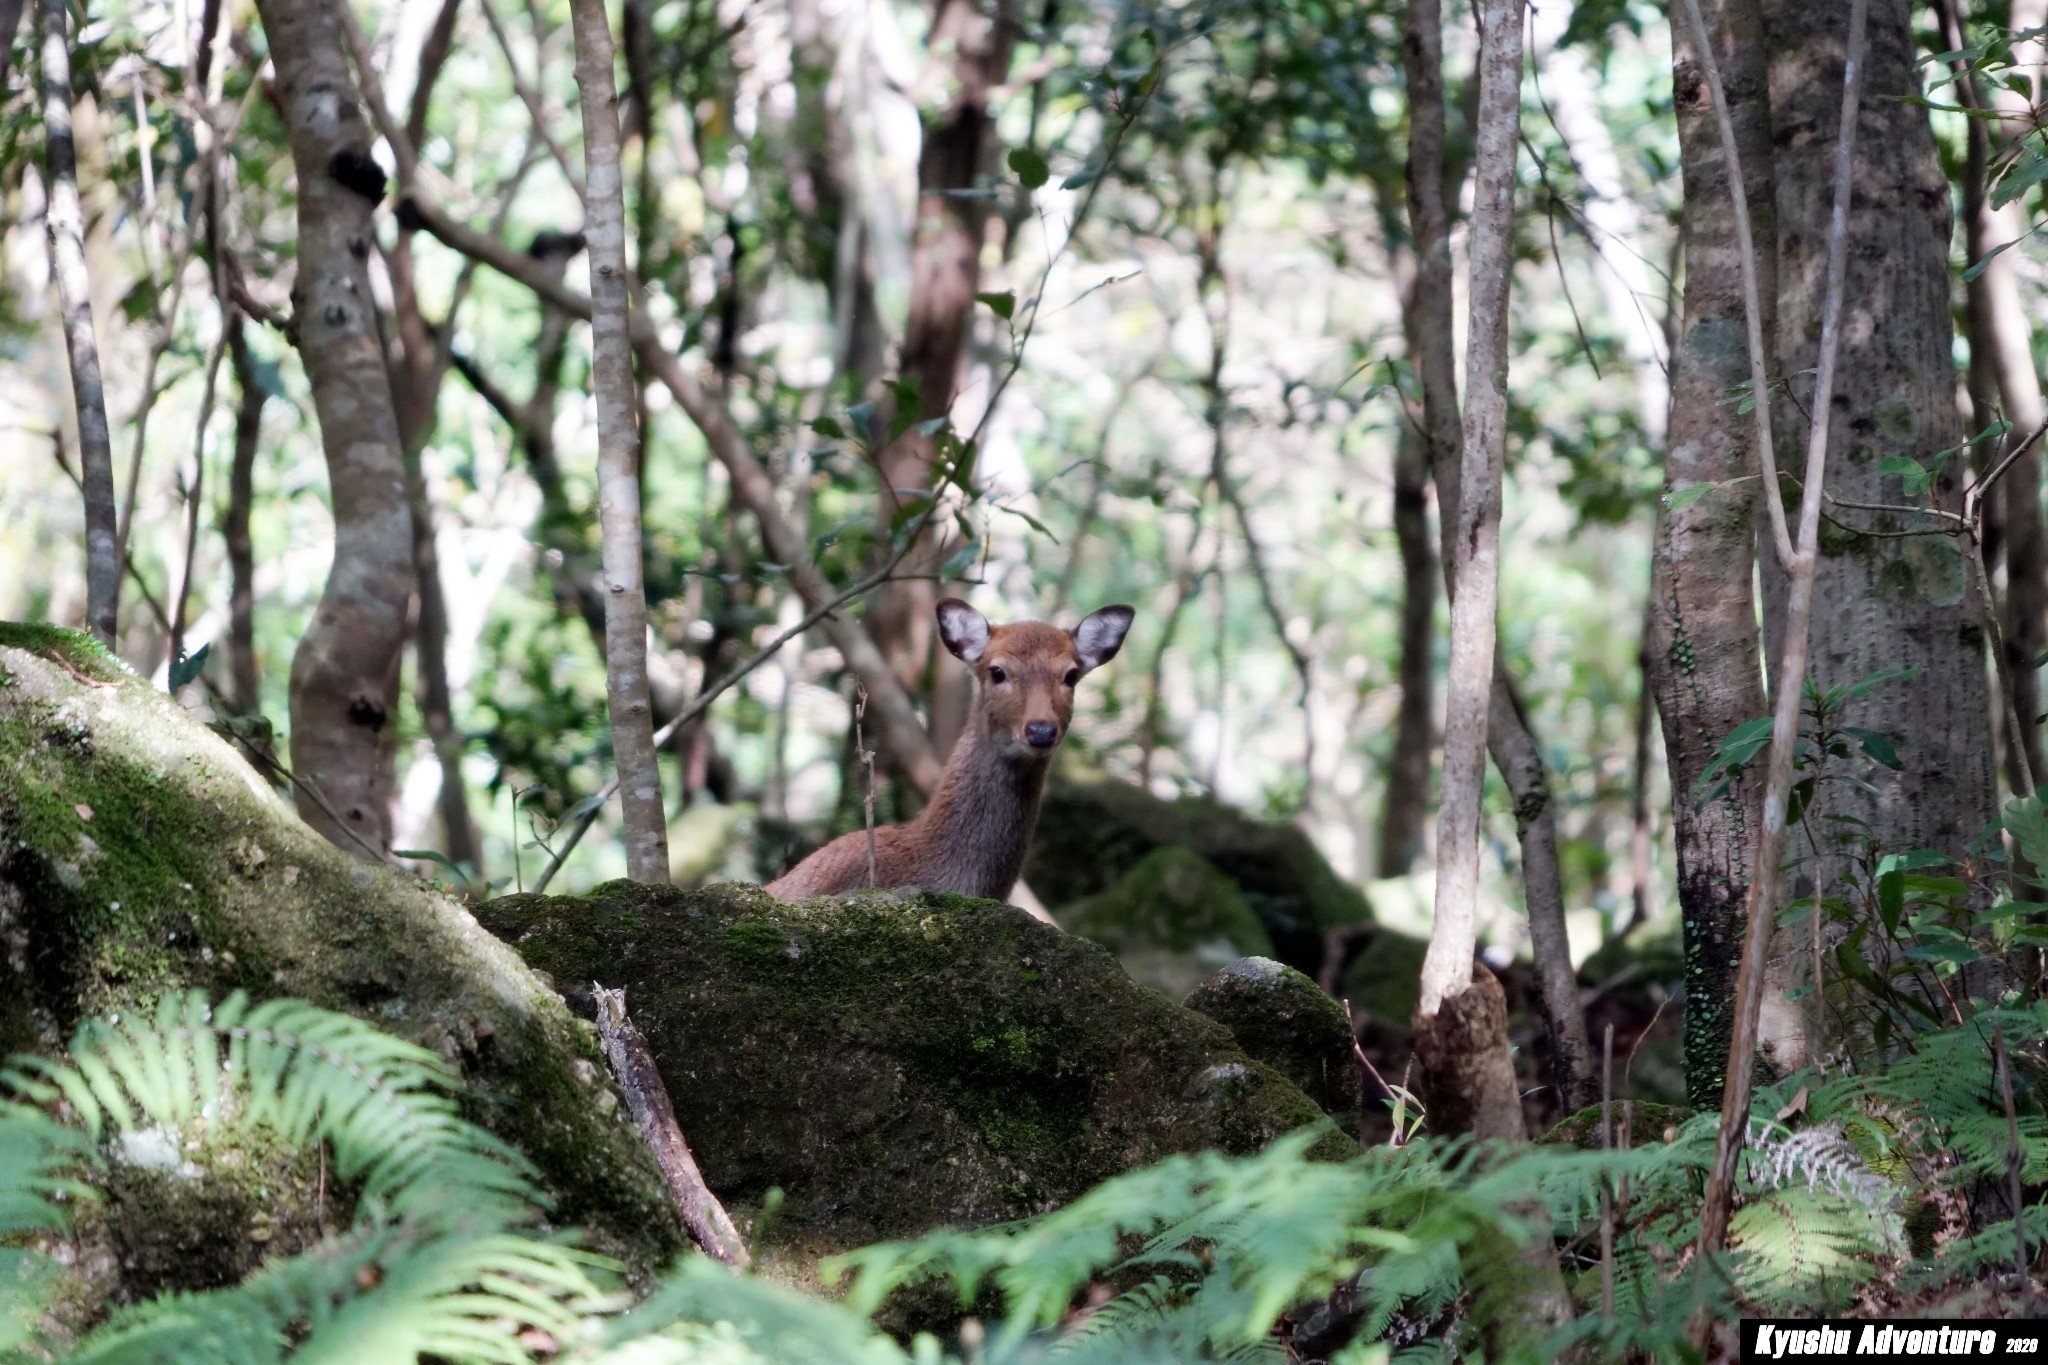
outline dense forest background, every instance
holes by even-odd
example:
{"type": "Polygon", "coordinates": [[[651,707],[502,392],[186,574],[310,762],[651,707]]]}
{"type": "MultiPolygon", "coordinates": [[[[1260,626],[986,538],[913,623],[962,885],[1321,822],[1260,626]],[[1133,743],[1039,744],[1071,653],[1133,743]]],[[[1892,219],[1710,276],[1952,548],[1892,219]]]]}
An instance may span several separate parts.
{"type": "MultiPolygon", "coordinates": [[[[1019,1360],[1061,1331],[1144,1358],[1345,1359],[1419,1341],[1447,1356],[1714,1354],[1733,1310],[2024,1312],[2048,1226],[2040,665],[2048,658],[2039,223],[2048,6],[1690,0],[1104,3],[841,0],[452,0],[0,4],[0,434],[0,725],[0,933],[23,1004],[0,1008],[0,1048],[34,1052],[0,1115],[69,1172],[55,1125],[214,1123],[148,1064],[95,1068],[100,1049],[214,1049],[320,1164],[290,1248],[328,1246],[330,1157],[379,1235],[437,1250],[560,1211],[644,1288],[682,1238],[815,1290],[823,1254],[858,1272],[844,1311],[787,1296],[728,1313],[698,1266],[664,1282],[656,1328],[710,1361],[812,1324],[829,1358],[884,1358],[917,1328],[975,1359],[983,1330],[911,1293],[946,1272],[1019,1360]],[[1014,905],[1116,955],[1111,977],[994,907],[769,909],[753,891],[834,836],[916,816],[969,723],[975,694],[932,617],[950,595],[1005,623],[1135,608],[1120,655],[1083,680],[1014,905]],[[638,1120],[623,1012],[592,981],[628,985],[722,1225],[668,1210],[637,1146],[608,1183],[575,1144],[621,1140],[580,1098],[601,1045],[638,1120]],[[963,1124],[977,1156],[875,1154],[873,1122],[802,1109],[825,1092],[895,1096],[916,1142],[963,1124]],[[344,1080],[310,1081],[305,1055],[423,1114],[434,1166],[393,1167],[344,1080]],[[794,973],[803,1024],[901,1062],[833,1073],[765,1007],[764,972],[794,973]],[[749,1126],[764,1054],[791,1066],[795,1142],[749,1126]],[[418,1210],[433,1185],[474,1194],[488,1227],[418,1210]],[[929,1163],[957,1169],[918,1196],[860,1182],[929,1163]],[[427,1049],[384,1055],[367,1019],[427,1049]],[[455,1109],[463,1084],[522,1103],[455,1109]],[[1465,1141],[1553,1139],[1482,1159],[1465,1141]],[[1319,1110],[1337,1126],[1273,1142],[1319,1110]]],[[[565,1252],[520,1251],[510,1356],[600,1358],[601,1276],[565,1252]]],[[[106,1295],[142,1308],[158,1290],[246,1284],[218,1321],[253,1322],[264,1236],[189,1283],[136,1272],[106,1295]]]]}

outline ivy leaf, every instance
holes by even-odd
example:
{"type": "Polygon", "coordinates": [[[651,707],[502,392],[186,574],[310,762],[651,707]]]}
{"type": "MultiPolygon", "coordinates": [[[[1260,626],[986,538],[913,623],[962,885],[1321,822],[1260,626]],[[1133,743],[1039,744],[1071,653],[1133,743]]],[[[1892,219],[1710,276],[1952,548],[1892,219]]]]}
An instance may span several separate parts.
{"type": "Polygon", "coordinates": [[[1049,167],[1043,156],[1029,147],[1019,147],[1010,151],[1007,160],[1008,167],[1017,175],[1022,186],[1028,191],[1042,187],[1049,179],[1049,167]]]}

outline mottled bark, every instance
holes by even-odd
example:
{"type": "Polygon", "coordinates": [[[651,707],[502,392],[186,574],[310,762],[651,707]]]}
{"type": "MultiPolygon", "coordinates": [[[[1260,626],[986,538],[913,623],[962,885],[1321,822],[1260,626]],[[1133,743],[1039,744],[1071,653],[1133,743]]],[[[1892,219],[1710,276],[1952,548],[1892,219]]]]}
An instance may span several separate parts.
{"type": "MultiPolygon", "coordinates": [[[[1704,1191],[1699,1253],[1704,1257],[1721,1251],[1732,1210],[1735,1179],[1749,1124],[1752,1077],[1762,1037],[1760,1029],[1766,995],[1783,998],[1766,965],[1772,946],[1768,939],[1776,910],[1807,669],[1820,545],[1820,512],[1834,420],[1835,380],[1841,348],[1848,237],[1869,0],[1853,0],[1843,46],[1842,86],[1829,169],[1818,339],[1800,503],[1794,540],[1770,437],[1770,413],[1755,409],[1774,559],[1785,580],[1785,606],[1758,837],[1747,904],[1733,1024],[1714,1158],[1704,1191]]],[[[1763,367],[1760,290],[1753,266],[1755,248],[1745,232],[1742,241],[1747,339],[1754,374],[1760,380],[1763,367]]],[[[1726,100],[1712,62],[1706,62],[1726,155],[1739,164],[1732,122],[1725,116],[1726,100]]],[[[1686,0],[1696,42],[1708,41],[1695,0],[1686,0]]],[[[1746,204],[1736,197],[1737,226],[1746,222],[1746,204]]],[[[1818,949],[1821,931],[1816,917],[1813,938],[1818,949]]],[[[1738,164],[1730,184],[1741,181],[1738,164]]]]}
{"type": "MultiPolygon", "coordinates": [[[[74,401],[84,506],[88,627],[103,646],[115,647],[121,569],[111,447],[84,249],[83,220],[77,184],[66,0],[40,0],[42,108],[45,134],[46,230],[53,282],[56,288],[74,401]]],[[[14,25],[6,28],[10,44],[14,25]]]]}
{"type": "MultiPolygon", "coordinates": [[[[1728,170],[1709,84],[1700,65],[1682,0],[1670,7],[1675,46],[1673,80],[1684,186],[1684,289],[1678,342],[1672,360],[1672,399],[1662,508],[1656,524],[1648,656],[1671,782],[1685,971],[1684,1050],[1688,1097],[1699,1108],[1716,1104],[1721,1093],[1732,1023],[1734,971],[1740,945],[1759,789],[1747,774],[1708,801],[1707,764],[1731,730],[1765,714],[1753,580],[1760,469],[1753,416],[1727,400],[1750,379],[1741,262],[1728,170]],[[1669,505],[1704,484],[1713,489],[1682,506],[1669,505]]],[[[1765,347],[1774,335],[1776,263],[1771,119],[1763,26],[1755,0],[1703,0],[1702,9],[1726,91],[1751,218],[1765,347]]],[[[1775,375],[1774,351],[1766,350],[1764,368],[1775,375]]]]}
{"type": "Polygon", "coordinates": [[[1434,618],[1437,568],[1428,525],[1428,453],[1422,441],[1404,426],[1398,431],[1393,471],[1393,524],[1403,569],[1400,627],[1399,683],[1401,691],[1393,754],[1388,767],[1379,834],[1377,871],[1381,877],[1406,876],[1421,852],[1429,803],[1430,756],[1434,744],[1433,679],[1434,618]]]}
{"type": "MultiPolygon", "coordinates": [[[[1407,171],[1409,215],[1416,244],[1415,275],[1405,319],[1411,353],[1423,381],[1425,430],[1443,530],[1443,569],[1454,618],[1468,545],[1458,541],[1458,528],[1468,525],[1463,504],[1461,463],[1467,450],[1467,425],[1458,414],[1453,357],[1452,283],[1448,228],[1440,12],[1435,0],[1420,0],[1409,7],[1404,34],[1404,65],[1408,83],[1411,125],[1407,171]]],[[[1551,795],[1539,747],[1531,737],[1498,648],[1491,649],[1489,692],[1482,711],[1486,743],[1514,798],[1522,844],[1525,903],[1544,990],[1543,1009],[1560,1100],[1571,1108],[1583,1107],[1596,1094],[1591,1051],[1568,954],[1551,795]]],[[[1497,373],[1503,385],[1506,360],[1504,338],[1497,373]]],[[[1497,536],[1498,478],[1493,493],[1497,536]]],[[[1479,374],[1468,351],[1468,375],[1479,374]]],[[[1507,172],[1512,183],[1513,157],[1509,151],[1507,172]]],[[[1488,91],[1482,82],[1478,97],[1484,103],[1488,91]]],[[[1495,395],[1504,409],[1504,390],[1495,395]]]]}
{"type": "MultiPolygon", "coordinates": [[[[1865,537],[1831,528],[1821,540],[1811,652],[1813,682],[1824,688],[1892,668],[1917,666],[1923,671],[1849,701],[1840,720],[1892,736],[1905,766],[1902,773],[1864,761],[1845,766],[1871,784],[1826,783],[1808,821],[1819,830],[1837,828],[1829,816],[1853,816],[1888,849],[1930,848],[1958,856],[1994,816],[1984,632],[1969,609],[1963,550],[1951,536],[1865,537]]],[[[1959,442],[1949,270],[1950,197],[1925,111],[1905,101],[1921,91],[1907,0],[1874,0],[1870,14],[1853,201],[1849,207],[1847,301],[1828,455],[1829,490],[1846,501],[1901,503],[1898,480],[1877,471],[1887,457],[1926,458],[1959,442]]],[[[1832,153],[1838,139],[1846,28],[1826,7],[1767,0],[1780,259],[1777,338],[1780,362],[1807,410],[1820,330],[1832,153]]],[[[1845,862],[1831,847],[1802,867],[1790,896],[1834,885],[1845,862]]],[[[1930,497],[1951,513],[1960,506],[1964,462],[1951,458],[1935,480],[1930,497]]],[[[1842,522],[1902,530],[1906,519],[1844,512],[1842,522]]],[[[1788,404],[1776,416],[1781,433],[1801,424],[1797,410],[1788,404]]],[[[1781,1064],[1802,1065],[1812,1051],[1786,1049],[1781,1064]]]]}
{"type": "Polygon", "coordinates": [[[228,501],[223,514],[223,533],[230,575],[230,618],[227,636],[229,702],[238,712],[247,715],[261,711],[260,680],[254,641],[254,563],[250,527],[253,499],[254,464],[259,447],[264,398],[240,313],[231,313],[227,324],[230,360],[237,387],[237,409],[228,501]]]}
{"type": "MultiPolygon", "coordinates": [[[[1462,1056],[1461,1042],[1491,1037],[1492,1031],[1454,1026],[1472,988],[1480,853],[1480,819],[1495,658],[1502,469],[1505,446],[1508,308],[1512,270],[1513,202],[1519,129],[1522,32],[1520,8],[1510,0],[1485,0],[1477,15],[1481,33],[1477,76],[1480,86],[1471,234],[1467,374],[1457,516],[1444,527],[1444,555],[1457,566],[1453,593],[1434,920],[1422,971],[1417,1018],[1418,1051],[1431,1092],[1474,1069],[1498,1069],[1508,1074],[1507,1098],[1514,1099],[1511,1067],[1505,1045],[1484,1056],[1462,1056]]],[[[1524,1128],[1518,1102],[1473,1127],[1491,1134],[1519,1138],[1524,1128]]],[[[1480,1087],[1495,1096],[1499,1084],[1480,1087]]]]}
{"type": "Polygon", "coordinates": [[[647,674],[647,627],[643,575],[639,476],[640,450],[628,279],[613,42],[603,0],[573,0],[572,13],[587,168],[586,240],[592,286],[592,376],[599,430],[599,507],[605,582],[607,688],[629,876],[639,882],[666,883],[669,877],[666,826],[654,743],[647,674]]]}
{"type": "Polygon", "coordinates": [[[385,173],[370,157],[370,143],[333,11],[311,0],[260,0],[259,9],[274,65],[298,179],[298,272],[293,291],[295,340],[309,377],[328,468],[336,538],[333,565],[320,603],[294,657],[291,678],[290,749],[301,815],[321,833],[356,852],[382,857],[389,850],[399,672],[414,581],[403,456],[366,265],[375,240],[371,212],[383,193],[385,173]]]}
{"type": "MultiPolygon", "coordinates": [[[[900,356],[900,375],[918,383],[919,420],[935,419],[950,413],[974,316],[980,256],[991,201],[961,193],[974,189],[994,145],[990,95],[1007,77],[1017,25],[1006,0],[937,0],[928,49],[943,71],[932,73],[946,99],[925,116],[919,167],[919,197],[912,255],[911,299],[900,356]]],[[[880,594],[870,618],[876,641],[907,688],[921,686],[933,660],[935,583],[923,578],[892,583],[880,594]]],[[[933,489],[936,439],[911,427],[882,451],[879,517],[887,529],[913,491],[933,489]]],[[[967,692],[957,688],[944,701],[934,698],[933,736],[942,755],[964,725],[967,692]]],[[[946,522],[936,519],[923,532],[924,543],[906,562],[918,573],[944,538],[946,522]]]]}

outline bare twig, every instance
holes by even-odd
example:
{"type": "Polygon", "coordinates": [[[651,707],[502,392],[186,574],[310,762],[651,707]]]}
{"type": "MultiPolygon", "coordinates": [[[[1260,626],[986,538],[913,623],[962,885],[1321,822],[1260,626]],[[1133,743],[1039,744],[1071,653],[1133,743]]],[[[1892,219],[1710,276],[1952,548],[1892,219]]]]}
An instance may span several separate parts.
{"type": "Polygon", "coordinates": [[[679,1128],[666,1088],[643,1035],[627,1016],[624,989],[610,990],[593,983],[601,1048],[631,1112],[663,1176],[680,1215],[693,1240],[708,1256],[742,1269],[751,1262],[744,1241],[715,1195],[709,1190],[679,1128]]]}
{"type": "MultiPolygon", "coordinates": [[[[1789,587],[1775,696],[1771,745],[1762,807],[1763,827],[1754,853],[1742,953],[1736,981],[1736,1011],[1714,1159],[1707,1181],[1698,1250],[1703,1258],[1719,1253],[1725,1242],[1749,1108],[1769,934],[1773,915],[1809,643],[1822,497],[1803,497],[1797,548],[1787,542],[1782,491],[1770,456],[1761,387],[1755,397],[1765,464],[1764,490],[1789,587]]],[[[1847,213],[1851,190],[1868,0],[1852,0],[1834,181],[1822,329],[1803,487],[1813,492],[1823,489],[1847,252],[1847,213]]],[[[1732,123],[1697,0],[1685,0],[1701,64],[1709,76],[1721,129],[1742,250],[1753,382],[1761,383],[1763,353],[1753,245],[1749,240],[1740,166],[1732,123]]]]}

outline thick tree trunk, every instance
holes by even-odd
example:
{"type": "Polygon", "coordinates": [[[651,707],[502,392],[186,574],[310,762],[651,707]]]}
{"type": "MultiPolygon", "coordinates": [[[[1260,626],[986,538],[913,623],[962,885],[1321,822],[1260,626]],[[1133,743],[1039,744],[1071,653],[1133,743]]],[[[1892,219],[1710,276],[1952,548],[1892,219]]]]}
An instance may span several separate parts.
{"type": "MultiPolygon", "coordinates": [[[[121,569],[111,447],[84,250],[84,227],[76,177],[68,17],[65,0],[41,0],[41,66],[47,202],[45,220],[52,275],[58,296],[74,400],[84,505],[88,626],[102,644],[112,649],[116,636],[121,569]]],[[[10,45],[18,9],[5,30],[10,45]]]]}
{"type": "MultiPolygon", "coordinates": [[[[1821,831],[1840,827],[1828,817],[1851,816],[1889,851],[1927,847],[1959,857],[1995,814],[1984,639],[1967,606],[1964,553],[1951,536],[1865,537],[1832,528],[1822,540],[1815,596],[1829,605],[1812,624],[1812,681],[1822,689],[1902,666],[1922,670],[1848,702],[1842,722],[1892,736],[1904,763],[1903,773],[1860,760],[1851,770],[1871,784],[1825,783],[1806,822],[1821,831]]],[[[1869,19],[1855,195],[1848,218],[1847,302],[1828,459],[1831,492],[1848,501],[1898,504],[1899,483],[1877,471],[1889,457],[1921,460],[1960,441],[1948,259],[1952,223],[1949,193],[1925,111],[1905,101],[1921,91],[1907,0],[1874,0],[1869,19]]],[[[1838,137],[1845,34],[1839,16],[1824,6],[1766,0],[1779,229],[1778,351],[1793,392],[1807,402],[1819,342],[1833,153],[1838,137]]],[[[1834,885],[1845,863],[1837,849],[1824,848],[1798,874],[1791,896],[1834,885]]],[[[1930,497],[1945,510],[1959,508],[1964,469],[1952,458],[1935,479],[1930,497]]],[[[1905,519],[1843,511],[1840,522],[1897,530],[1905,519]]],[[[1796,408],[1789,404],[1776,415],[1781,433],[1804,427],[1796,408]]],[[[1802,1065],[1816,1049],[1791,1047],[1789,1038],[1778,1063],[1802,1065]]]]}
{"type": "MultiPolygon", "coordinates": [[[[1980,121],[1970,121],[1971,160],[1978,173],[1965,193],[1964,218],[1971,261],[1984,263],[1978,276],[1967,284],[1969,331],[1973,370],[1981,359],[1995,382],[2001,413],[2022,438],[2048,416],[2014,252],[2008,249],[2029,232],[2023,197],[1994,208],[1983,193],[1982,170],[1988,131],[1980,121]]],[[[2048,533],[2041,510],[2042,459],[2038,444],[2009,467],[1996,491],[2006,580],[2000,626],[2012,704],[2022,733],[2007,739],[2026,755],[2028,771],[2036,778],[2048,771],[2038,720],[2042,709],[2036,662],[2048,647],[2048,533]]],[[[2031,101],[2001,82],[1989,91],[1989,107],[2004,116],[2000,140],[2024,132],[2032,115],[2031,101]]],[[[2014,34],[2037,32],[2048,25],[2048,0],[2016,0],[2008,25],[2014,34]]],[[[2044,53],[2039,38],[2014,43],[2015,63],[2038,78],[2044,53]]],[[[1985,108],[1985,93],[1973,75],[1970,80],[1972,104],[1985,108]]]]}
{"type": "MultiPolygon", "coordinates": [[[[1458,414],[1453,356],[1452,288],[1444,149],[1444,107],[1438,6],[1425,0],[1409,7],[1404,35],[1404,62],[1410,99],[1411,139],[1407,169],[1409,209],[1418,257],[1406,323],[1413,360],[1423,380],[1425,431],[1438,495],[1446,589],[1455,610],[1467,548],[1456,543],[1456,528],[1466,524],[1461,486],[1466,429],[1458,414]]],[[[1490,693],[1484,707],[1486,743],[1514,798],[1522,841],[1525,905],[1544,986],[1544,1010],[1560,1102],[1570,1111],[1598,1098],[1591,1051],[1568,954],[1548,776],[1497,650],[1491,650],[1490,693]]]]}
{"type": "MultiPolygon", "coordinates": [[[[963,193],[974,189],[992,147],[991,94],[1007,77],[1017,25],[1006,0],[937,0],[928,50],[947,70],[938,84],[949,93],[945,103],[926,117],[920,158],[918,217],[913,247],[910,309],[900,356],[901,375],[917,381],[920,420],[949,414],[973,323],[981,250],[991,201],[963,193]]],[[[890,583],[870,613],[877,642],[906,688],[922,686],[933,658],[935,585],[927,578],[890,583]]],[[[880,522],[886,530],[907,500],[905,491],[933,488],[936,439],[911,427],[881,452],[880,522]]],[[[942,757],[965,721],[965,691],[934,702],[933,735],[942,757]]],[[[904,562],[913,573],[928,566],[946,523],[936,520],[924,533],[925,544],[904,562]]]]}
{"type": "Polygon", "coordinates": [[[327,837],[359,854],[382,858],[389,849],[399,674],[414,576],[403,455],[366,264],[375,242],[371,213],[384,190],[384,173],[370,157],[370,137],[355,96],[338,25],[328,6],[306,0],[260,0],[259,9],[277,74],[297,177],[299,234],[293,329],[314,396],[329,473],[336,539],[334,561],[322,598],[293,658],[290,749],[302,816],[327,837]]]}
{"type": "Polygon", "coordinates": [[[599,499],[605,582],[607,683],[629,876],[640,882],[666,883],[669,877],[666,826],[655,750],[647,674],[647,626],[643,576],[639,477],[640,449],[628,280],[613,43],[603,0],[574,0],[572,9],[587,166],[587,239],[592,287],[592,382],[597,404],[600,444],[599,499]]]}
{"type": "Polygon", "coordinates": [[[1393,755],[1389,764],[1380,825],[1377,870],[1381,877],[1406,876],[1421,852],[1429,804],[1430,759],[1434,743],[1433,686],[1434,618],[1437,568],[1428,525],[1428,453],[1422,441],[1404,427],[1398,432],[1393,474],[1393,524],[1403,567],[1399,675],[1401,694],[1393,755]]]}
{"type": "MultiPolygon", "coordinates": [[[[1733,996],[1760,788],[1748,774],[1707,800],[1701,783],[1709,761],[1731,730],[1765,714],[1753,580],[1760,469],[1753,417],[1726,399],[1749,379],[1741,265],[1727,167],[1712,98],[1680,0],[1672,6],[1674,90],[1684,182],[1682,322],[1672,364],[1672,401],[1665,471],[1666,505],[1658,517],[1653,563],[1649,657],[1671,781],[1685,964],[1684,1058],[1689,1101],[1702,1109],[1719,1103],[1733,1019],[1733,996]],[[1713,490],[1680,505],[1669,505],[1704,484],[1713,490]]],[[[1774,334],[1776,263],[1771,119],[1763,25],[1755,0],[1703,0],[1702,9],[1728,98],[1751,217],[1766,347],[1774,334]]]]}

